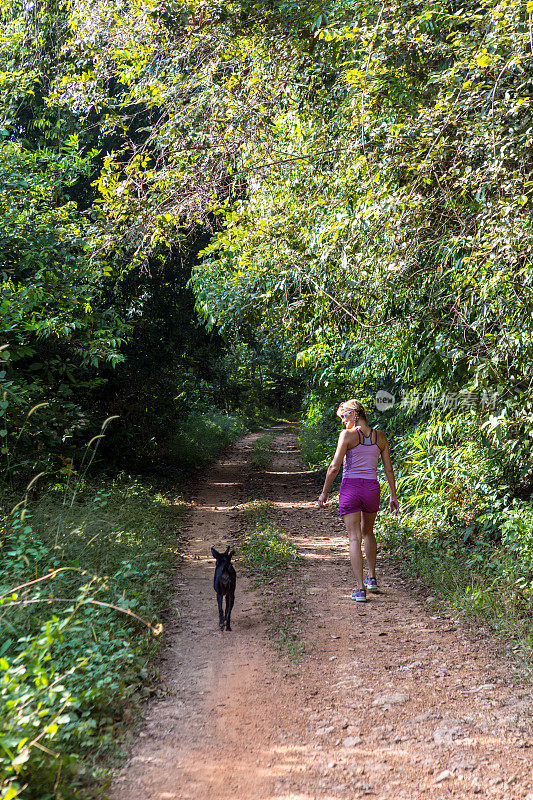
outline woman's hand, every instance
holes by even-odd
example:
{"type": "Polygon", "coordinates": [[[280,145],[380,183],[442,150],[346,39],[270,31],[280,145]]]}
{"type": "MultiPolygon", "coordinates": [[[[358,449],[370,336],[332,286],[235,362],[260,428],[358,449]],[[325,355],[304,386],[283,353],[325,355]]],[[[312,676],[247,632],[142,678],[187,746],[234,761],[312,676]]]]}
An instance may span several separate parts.
{"type": "Polygon", "coordinates": [[[319,495],[317,502],[318,507],[320,508],[324,507],[327,503],[327,496],[328,495],[323,492],[319,495]]]}
{"type": "Polygon", "coordinates": [[[390,511],[395,513],[395,515],[398,515],[399,511],[399,503],[397,499],[398,498],[391,498],[390,501],[390,511]]]}

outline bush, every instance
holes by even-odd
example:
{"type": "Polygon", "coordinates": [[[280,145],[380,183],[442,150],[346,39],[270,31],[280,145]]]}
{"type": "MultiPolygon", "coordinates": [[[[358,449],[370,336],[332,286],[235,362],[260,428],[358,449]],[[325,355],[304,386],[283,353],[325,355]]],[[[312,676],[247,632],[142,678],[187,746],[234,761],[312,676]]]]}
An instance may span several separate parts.
{"type": "Polygon", "coordinates": [[[505,512],[500,521],[504,534],[500,544],[488,541],[484,536],[482,527],[475,533],[459,531],[447,522],[441,510],[421,508],[403,515],[400,522],[388,516],[378,516],[378,533],[385,547],[413,574],[417,575],[436,592],[461,610],[526,643],[529,647],[533,646],[533,534],[533,508],[525,503],[517,502],[512,509],[505,512]]]}
{"type": "Polygon", "coordinates": [[[53,488],[26,512],[20,510],[4,520],[0,556],[0,627],[3,633],[0,654],[0,797],[4,800],[17,796],[28,799],[92,797],[90,785],[96,773],[92,763],[94,755],[113,746],[123,713],[139,703],[150,675],[149,661],[159,647],[157,619],[170,589],[170,567],[176,563],[176,526],[183,506],[170,503],[152,489],[124,477],[108,483],[84,485],[73,491],[62,485],[53,488]]]}
{"type": "Polygon", "coordinates": [[[401,521],[380,517],[378,523],[385,546],[406,566],[459,608],[511,635],[531,643],[533,607],[533,508],[531,503],[513,498],[513,465],[485,439],[474,418],[465,416],[442,420],[431,419],[398,439],[397,449],[400,455],[396,471],[402,515],[401,521]]]}
{"type": "Polygon", "coordinates": [[[222,450],[246,432],[246,427],[240,418],[226,414],[222,412],[210,411],[203,414],[195,413],[190,414],[185,423],[177,428],[174,434],[170,439],[165,460],[175,463],[178,467],[185,470],[200,466],[204,466],[214,460],[222,450]]]}

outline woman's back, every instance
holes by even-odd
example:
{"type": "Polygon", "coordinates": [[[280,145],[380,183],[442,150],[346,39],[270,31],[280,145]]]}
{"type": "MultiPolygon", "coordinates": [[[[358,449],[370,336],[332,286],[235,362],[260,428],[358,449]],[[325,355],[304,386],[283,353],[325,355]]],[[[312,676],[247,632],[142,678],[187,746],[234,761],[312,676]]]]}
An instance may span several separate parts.
{"type": "Polygon", "coordinates": [[[355,445],[347,450],[343,462],[343,479],[348,478],[356,478],[377,479],[377,466],[381,452],[380,448],[377,443],[377,431],[370,429],[370,435],[366,437],[358,427],[353,431],[356,434],[355,445]]]}

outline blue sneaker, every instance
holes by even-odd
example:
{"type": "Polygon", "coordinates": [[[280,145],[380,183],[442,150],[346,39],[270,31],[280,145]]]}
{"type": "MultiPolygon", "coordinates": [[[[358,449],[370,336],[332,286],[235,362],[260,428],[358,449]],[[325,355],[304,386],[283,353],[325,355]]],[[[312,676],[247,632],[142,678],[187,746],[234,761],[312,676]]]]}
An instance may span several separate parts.
{"type": "Polygon", "coordinates": [[[356,601],[359,602],[366,602],[366,591],[363,587],[363,589],[354,589],[353,593],[352,594],[351,599],[356,601]]]}
{"type": "Polygon", "coordinates": [[[379,590],[376,578],[372,577],[368,577],[364,579],[363,583],[367,590],[376,592],[379,591],[379,590]]]}

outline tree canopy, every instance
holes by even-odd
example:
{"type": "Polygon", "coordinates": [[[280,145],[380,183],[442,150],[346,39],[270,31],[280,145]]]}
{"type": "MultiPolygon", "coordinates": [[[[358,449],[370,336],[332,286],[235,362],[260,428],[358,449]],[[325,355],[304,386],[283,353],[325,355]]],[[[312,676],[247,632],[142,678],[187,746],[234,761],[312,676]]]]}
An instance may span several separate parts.
{"type": "MultiPolygon", "coordinates": [[[[1,218],[6,362],[17,369],[19,393],[36,402],[52,378],[55,395],[110,380],[109,366],[124,360],[124,345],[154,311],[147,284],[165,286],[192,325],[192,344],[200,329],[190,302],[192,288],[199,317],[211,337],[254,347],[273,330],[280,348],[294,357],[293,375],[322,389],[375,380],[418,391],[490,393],[498,402],[490,426],[521,454],[531,435],[532,321],[531,213],[531,8],[518,0],[480,3],[388,2],[162,2],[155,0],[18,4],[2,0],[2,81],[1,218]]],[[[187,349],[160,318],[151,347],[173,352],[178,373],[187,349]]],[[[15,399],[14,375],[6,370],[6,392],[15,399]]]]}
{"type": "Polygon", "coordinates": [[[128,701],[149,647],[121,625],[108,626],[112,610],[155,615],[159,574],[174,568],[175,534],[150,523],[146,491],[126,475],[153,472],[177,478],[214,458],[220,448],[260,420],[299,413],[301,450],[308,465],[326,466],[339,428],[333,411],[343,398],[360,397],[390,439],[398,480],[402,520],[382,521],[381,540],[413,570],[490,619],[531,645],[533,558],[532,464],[533,412],[533,115],[533,3],[528,0],[10,0],[0,0],[0,452],[3,506],[0,573],[20,578],[21,600],[8,585],[0,587],[1,618],[15,633],[0,644],[0,770],[0,798],[78,797],[72,753],[107,742],[108,710],[128,701]],[[90,467],[109,470],[117,482],[87,498],[89,524],[79,496],[90,467]],[[40,576],[52,577],[72,606],[60,606],[40,576]],[[63,497],[53,526],[44,487],[63,497]],[[86,615],[69,642],[62,633],[78,613],[86,615]],[[385,410],[374,402],[379,390],[395,401],[385,410]],[[42,491],[32,523],[28,499],[42,491]]]}

